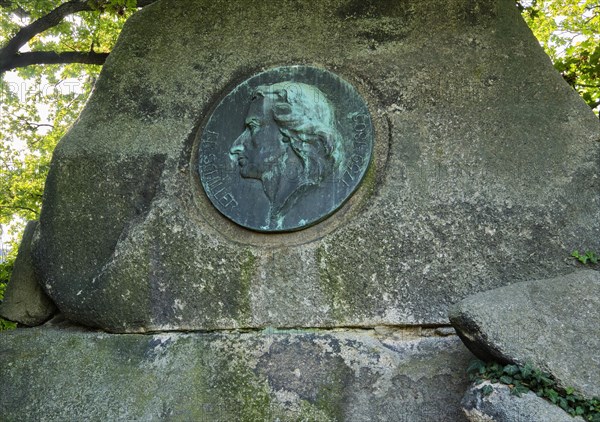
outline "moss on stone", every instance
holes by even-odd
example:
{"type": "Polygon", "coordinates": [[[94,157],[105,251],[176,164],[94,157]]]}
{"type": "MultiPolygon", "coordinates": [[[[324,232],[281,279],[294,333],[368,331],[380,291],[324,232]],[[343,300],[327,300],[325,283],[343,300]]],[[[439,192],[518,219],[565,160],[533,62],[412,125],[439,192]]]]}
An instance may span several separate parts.
{"type": "Polygon", "coordinates": [[[367,202],[371,197],[375,190],[377,184],[377,180],[376,178],[377,174],[376,167],[373,162],[368,167],[361,184],[361,189],[365,190],[366,194],[362,196],[363,202],[367,202]]]}
{"type": "Polygon", "coordinates": [[[256,265],[257,267],[256,259],[251,250],[247,249],[240,265],[239,291],[238,312],[238,321],[241,326],[250,323],[252,311],[251,306],[250,293],[253,279],[256,273],[256,265]]]}
{"type": "Polygon", "coordinates": [[[332,372],[332,382],[326,385],[321,386],[317,395],[317,399],[313,405],[320,410],[332,420],[337,421],[345,420],[344,413],[345,390],[346,386],[343,382],[345,378],[344,370],[347,371],[347,367],[341,366],[335,368],[332,372]]]}
{"type": "Polygon", "coordinates": [[[343,295],[343,286],[339,274],[331,264],[327,258],[328,254],[324,246],[320,245],[315,251],[317,263],[319,271],[319,279],[321,290],[325,295],[325,300],[330,306],[330,316],[337,322],[342,322],[345,310],[345,304],[342,299],[343,295]]]}
{"type": "Polygon", "coordinates": [[[566,248],[585,243],[590,250],[598,247],[600,228],[596,191],[588,188],[599,153],[597,118],[557,74],[511,2],[491,0],[381,0],[282,1],[276,8],[268,2],[232,2],[161,0],[130,19],[106,65],[85,111],[55,152],[46,188],[36,255],[37,269],[54,301],[70,320],[121,332],[232,329],[241,327],[294,326],[440,324],[445,323],[448,305],[469,294],[529,278],[539,278],[568,271],[561,259],[566,248]],[[236,84],[270,67],[296,64],[322,67],[342,76],[364,93],[377,128],[375,157],[352,204],[311,229],[268,237],[229,225],[209,203],[198,180],[196,134],[215,103],[236,84]]]}

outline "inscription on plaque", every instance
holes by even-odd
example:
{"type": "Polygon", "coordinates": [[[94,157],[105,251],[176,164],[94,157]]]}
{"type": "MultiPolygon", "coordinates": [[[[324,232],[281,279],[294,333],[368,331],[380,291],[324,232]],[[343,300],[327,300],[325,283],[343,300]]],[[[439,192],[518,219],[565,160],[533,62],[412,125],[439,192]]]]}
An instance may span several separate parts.
{"type": "Polygon", "coordinates": [[[226,95],[215,108],[200,134],[198,162],[200,179],[207,197],[222,214],[241,226],[257,231],[274,232],[299,230],[321,221],[336,211],[356,189],[364,176],[371,159],[373,144],[373,127],[366,104],[354,87],[336,75],[326,70],[308,66],[291,66],[271,69],[249,78],[226,95]]]}

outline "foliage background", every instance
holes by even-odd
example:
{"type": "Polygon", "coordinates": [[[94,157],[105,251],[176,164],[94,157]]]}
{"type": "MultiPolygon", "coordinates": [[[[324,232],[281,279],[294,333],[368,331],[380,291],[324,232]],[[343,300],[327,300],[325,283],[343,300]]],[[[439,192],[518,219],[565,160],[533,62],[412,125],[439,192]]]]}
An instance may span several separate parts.
{"type": "Polygon", "coordinates": [[[591,108],[598,114],[600,103],[600,0],[531,0],[518,3],[524,18],[562,76],[582,97],[591,108]]]}
{"type": "MultiPolygon", "coordinates": [[[[8,252],[7,256],[0,253],[0,301],[9,280],[19,244],[26,220],[36,220],[39,215],[45,179],[48,172],[53,150],[61,138],[76,119],[90,94],[102,66],[77,63],[31,65],[0,74],[0,228],[1,240],[9,239],[8,243],[0,246],[0,252],[8,252]]],[[[56,25],[34,36],[21,51],[27,52],[40,51],[91,51],[105,53],[110,52],[125,21],[137,10],[135,0],[88,1],[92,9],[67,16],[56,25]]],[[[66,2],[51,0],[0,1],[0,49],[5,46],[25,27],[48,15],[61,4],[80,2],[84,0],[73,0],[66,2]]],[[[14,326],[0,318],[0,330],[14,326]]]]}

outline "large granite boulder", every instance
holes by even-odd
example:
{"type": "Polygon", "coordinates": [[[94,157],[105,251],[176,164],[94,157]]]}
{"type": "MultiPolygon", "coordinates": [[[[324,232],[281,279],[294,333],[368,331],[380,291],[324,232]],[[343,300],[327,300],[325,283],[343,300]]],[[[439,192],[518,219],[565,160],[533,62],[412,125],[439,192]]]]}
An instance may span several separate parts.
{"type": "Polygon", "coordinates": [[[539,397],[532,392],[518,396],[511,394],[508,386],[501,384],[492,384],[486,382],[481,384],[472,386],[468,389],[462,401],[463,410],[469,421],[474,422],[516,422],[520,421],[527,422],[585,422],[582,417],[573,417],[556,405],[539,397]],[[490,395],[486,395],[481,391],[484,385],[491,385],[493,389],[490,395]]]}
{"type": "Polygon", "coordinates": [[[450,309],[450,320],[469,349],[482,359],[521,364],[529,363],[533,366],[551,374],[562,387],[573,387],[589,398],[600,396],[600,272],[588,270],[550,279],[538,280],[519,283],[470,296],[450,309]]]}
{"type": "Polygon", "coordinates": [[[468,385],[465,369],[471,356],[456,336],[438,337],[424,329],[420,335],[406,330],[389,330],[383,333],[375,330],[324,332],[266,330],[246,334],[232,332],[207,334],[163,333],[151,335],[128,334],[120,335],[76,329],[61,326],[34,328],[3,333],[0,343],[0,418],[4,421],[167,421],[253,422],[260,421],[393,421],[399,422],[466,421],[460,407],[461,398],[468,385]]]}
{"type": "Polygon", "coordinates": [[[0,305],[0,317],[28,326],[33,326],[41,324],[49,319],[56,311],[55,305],[44,292],[40,283],[40,278],[35,274],[31,253],[31,245],[38,222],[34,221],[29,221],[26,226],[14,265],[13,273],[5,291],[4,298],[0,305]]]}
{"type": "MultiPolygon", "coordinates": [[[[464,370],[470,354],[448,330],[447,308],[470,294],[519,281],[569,273],[575,264],[564,259],[576,248],[600,249],[600,205],[598,173],[600,126],[596,117],[556,72],[510,0],[307,0],[289,1],[159,0],[131,18],[109,57],[86,108],[54,153],[33,253],[43,287],[68,320],[121,335],[56,326],[4,333],[0,346],[0,407],[6,420],[234,420],[465,421],[459,403],[467,384],[464,370]],[[273,68],[305,65],[318,74],[334,74],[354,87],[369,111],[373,125],[373,154],[363,182],[336,212],[311,227],[293,232],[263,233],[240,227],[218,212],[202,187],[199,172],[211,164],[199,158],[200,145],[217,141],[203,137],[216,110],[245,81],[273,68]],[[415,335],[410,326],[441,326],[438,330],[414,328],[428,335],[415,335]]],[[[251,132],[261,125],[242,117],[237,133],[251,132]]],[[[226,156],[241,135],[234,139],[224,138],[226,156]]],[[[353,127],[356,145],[368,133],[353,127]]],[[[236,115],[248,104],[228,103],[236,115]]],[[[234,125],[223,112],[219,128],[234,125]]],[[[232,168],[247,164],[242,156],[232,168]]]]}
{"type": "Polygon", "coordinates": [[[518,281],[567,273],[573,269],[564,259],[574,248],[600,249],[600,199],[597,174],[600,151],[598,119],[554,69],[511,0],[427,0],[391,1],[338,0],[263,2],[159,0],[131,18],[104,67],[93,94],[81,116],[56,149],[47,182],[35,256],[45,290],[70,320],[116,332],[306,326],[311,327],[446,324],[448,307],[468,295],[518,281]],[[291,233],[265,234],[241,228],[218,213],[204,194],[198,176],[198,135],[217,102],[239,82],[272,67],[301,64],[328,70],[352,84],[366,101],[375,129],[373,160],[358,191],[335,214],[311,228],[291,233]]]}

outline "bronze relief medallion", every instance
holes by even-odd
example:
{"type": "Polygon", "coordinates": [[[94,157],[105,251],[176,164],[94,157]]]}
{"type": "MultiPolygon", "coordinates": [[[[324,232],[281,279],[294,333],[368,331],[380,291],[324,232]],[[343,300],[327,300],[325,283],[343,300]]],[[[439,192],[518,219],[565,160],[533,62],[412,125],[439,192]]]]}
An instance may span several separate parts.
{"type": "Polygon", "coordinates": [[[365,174],[371,159],[374,134],[371,118],[365,102],[354,87],[340,77],[324,69],[308,66],[291,66],[271,69],[251,77],[237,86],[220,101],[201,130],[198,154],[198,169],[201,183],[209,200],[223,215],[239,225],[249,229],[264,232],[279,232],[300,230],[327,218],[339,208],[357,188],[365,174]]]}

